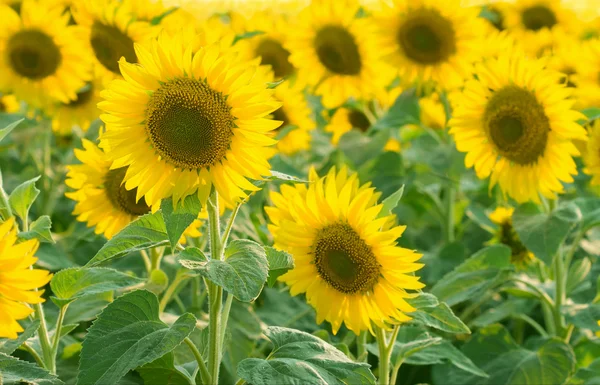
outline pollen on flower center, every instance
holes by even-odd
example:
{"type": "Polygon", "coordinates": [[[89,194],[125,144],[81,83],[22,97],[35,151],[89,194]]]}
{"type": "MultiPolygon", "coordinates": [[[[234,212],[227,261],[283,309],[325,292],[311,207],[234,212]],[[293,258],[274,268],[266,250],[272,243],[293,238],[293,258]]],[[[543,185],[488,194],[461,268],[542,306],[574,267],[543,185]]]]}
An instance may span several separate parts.
{"type": "Polygon", "coordinates": [[[349,121],[353,128],[357,128],[362,132],[366,132],[370,128],[371,124],[369,120],[365,114],[359,110],[353,108],[349,113],[348,117],[349,121]]]}
{"type": "Polygon", "coordinates": [[[95,21],[91,28],[91,45],[95,55],[99,62],[110,71],[117,74],[120,74],[118,62],[121,57],[125,57],[128,63],[133,63],[137,62],[137,57],[135,53],[133,40],[118,28],[114,26],[106,25],[95,21]]]}
{"type": "Polygon", "coordinates": [[[319,275],[329,284],[337,290],[347,294],[360,293],[370,290],[376,283],[379,278],[381,268],[372,250],[349,224],[340,222],[326,227],[319,230],[313,246],[314,260],[319,275]]]}
{"type": "Polygon", "coordinates": [[[361,69],[361,59],[357,44],[353,36],[342,26],[328,25],[318,31],[314,40],[315,48],[320,62],[330,71],[336,74],[345,75],[356,75],[360,73],[361,69]]]}
{"type": "Polygon", "coordinates": [[[527,8],[523,11],[521,16],[522,22],[525,27],[530,30],[537,31],[543,28],[550,28],[554,26],[557,22],[556,16],[552,10],[544,6],[538,5],[527,8]]]}
{"type": "Polygon", "coordinates": [[[8,40],[6,50],[10,63],[11,67],[15,72],[24,77],[35,80],[47,77],[55,73],[59,66],[62,60],[62,56],[58,47],[50,36],[39,30],[32,29],[18,32],[8,40]]]}
{"type": "Polygon", "coordinates": [[[136,201],[137,187],[131,190],[127,190],[123,183],[127,167],[117,169],[108,171],[105,177],[105,191],[109,200],[114,207],[128,214],[135,216],[139,216],[147,213],[151,210],[146,204],[144,199],[140,199],[137,203],[136,201]]]}
{"type": "Polygon", "coordinates": [[[517,86],[509,85],[495,92],[485,108],[484,121],[487,134],[490,140],[495,146],[500,154],[511,161],[521,165],[526,165],[536,162],[544,153],[550,129],[550,124],[543,107],[537,100],[533,93],[517,86]]]}
{"type": "Polygon", "coordinates": [[[427,65],[442,62],[452,55],[456,52],[456,41],[454,29],[450,21],[441,15],[437,10],[422,8],[413,11],[408,15],[402,23],[398,31],[397,37],[398,43],[407,57],[416,62],[427,65]]]}
{"type": "Polygon", "coordinates": [[[282,78],[291,75],[294,71],[294,67],[289,61],[290,52],[286,49],[283,46],[279,41],[267,38],[261,41],[256,48],[256,54],[261,57],[261,64],[266,65],[270,65],[276,78],[282,78]]]}
{"type": "Polygon", "coordinates": [[[151,143],[155,150],[167,161],[183,169],[195,169],[212,166],[224,158],[230,145],[233,134],[234,119],[222,94],[211,89],[205,81],[188,78],[178,78],[167,82],[154,92],[148,104],[146,112],[146,129],[151,143]]]}

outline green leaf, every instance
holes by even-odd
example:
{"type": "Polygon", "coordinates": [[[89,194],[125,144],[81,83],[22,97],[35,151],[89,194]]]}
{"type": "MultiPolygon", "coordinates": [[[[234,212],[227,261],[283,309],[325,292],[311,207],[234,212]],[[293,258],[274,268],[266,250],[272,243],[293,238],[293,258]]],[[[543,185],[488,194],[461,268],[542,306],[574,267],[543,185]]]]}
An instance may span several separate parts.
{"type": "Polygon", "coordinates": [[[55,243],[52,237],[51,230],[51,225],[52,225],[50,217],[45,214],[34,221],[30,224],[29,231],[25,232],[20,232],[19,237],[26,240],[33,239],[37,239],[41,242],[55,243]]]}
{"type": "Polygon", "coordinates": [[[24,118],[22,118],[8,125],[2,129],[0,129],[0,142],[17,126],[22,122],[24,121],[24,118]]]}
{"type": "Polygon", "coordinates": [[[409,299],[406,301],[417,309],[415,312],[410,313],[410,316],[417,322],[427,326],[450,333],[470,333],[470,329],[456,316],[454,314],[447,304],[443,302],[439,303],[432,294],[422,293],[416,299],[409,299]]]}
{"type": "Polygon", "coordinates": [[[51,288],[54,294],[53,301],[59,306],[69,303],[79,298],[89,295],[112,291],[142,283],[144,280],[121,272],[113,269],[96,267],[90,268],[71,268],[62,270],[55,274],[50,283],[51,288]]]}
{"type": "Polygon", "coordinates": [[[16,350],[26,341],[31,337],[35,335],[40,325],[40,321],[36,319],[30,323],[26,326],[24,331],[18,335],[17,339],[8,339],[4,338],[0,339],[0,353],[11,354],[16,350]]]}
{"type": "Polygon", "coordinates": [[[258,35],[264,34],[264,32],[262,31],[250,31],[241,34],[237,34],[234,39],[233,44],[237,43],[240,40],[251,38],[258,35]]]}
{"type": "Polygon", "coordinates": [[[580,111],[588,118],[588,121],[592,121],[597,119],[600,118],[600,108],[596,107],[589,107],[591,108],[586,108],[580,111]]]}
{"type": "Polygon", "coordinates": [[[405,185],[402,185],[397,191],[390,195],[385,199],[382,202],[383,207],[378,215],[378,218],[386,216],[391,214],[392,212],[397,206],[401,199],[404,192],[405,185]]]}
{"type": "Polygon", "coordinates": [[[154,361],[170,352],[182,342],[195,328],[196,320],[194,316],[188,313],[184,314],[170,327],[161,321],[159,317],[159,303],[156,295],[144,290],[139,290],[121,296],[107,306],[90,328],[83,344],[80,360],[80,368],[77,381],[77,385],[89,385],[116,384],[129,371],[154,361]]]}
{"type": "Polygon", "coordinates": [[[267,82],[267,88],[269,89],[273,89],[275,88],[284,82],[286,80],[283,78],[278,80],[277,80],[273,82],[267,82]]]}
{"type": "Polygon", "coordinates": [[[587,329],[594,331],[600,331],[600,327],[598,324],[598,320],[600,320],[600,304],[576,304],[574,305],[563,307],[563,311],[568,322],[571,323],[580,328],[587,329]]]}
{"type": "Polygon", "coordinates": [[[56,376],[49,373],[49,372],[30,362],[20,360],[14,357],[1,353],[0,354],[0,383],[7,384],[11,384],[24,382],[33,385],[64,385],[64,383],[56,376]]]}
{"type": "Polygon", "coordinates": [[[359,167],[378,154],[382,152],[390,136],[389,130],[384,130],[377,132],[372,136],[368,136],[357,130],[353,130],[344,134],[340,139],[338,146],[344,154],[355,166],[359,167]],[[360,152],[356,150],[360,148],[360,152]]]}
{"type": "Polygon", "coordinates": [[[267,283],[269,287],[273,287],[277,280],[277,278],[285,273],[289,270],[294,268],[294,261],[292,256],[288,253],[284,251],[277,250],[272,247],[265,246],[264,248],[269,267],[269,274],[267,279],[267,283]]]}
{"type": "Polygon", "coordinates": [[[175,366],[173,353],[169,352],[156,360],[137,369],[137,371],[144,380],[144,385],[188,385],[193,384],[193,379],[188,376],[184,370],[180,370],[175,366]]]}
{"type": "Polygon", "coordinates": [[[399,128],[408,124],[419,124],[420,120],[420,109],[417,96],[414,89],[406,90],[400,95],[398,97],[385,115],[374,124],[373,129],[378,130],[389,128],[399,128]]]}
{"type": "Polygon", "coordinates": [[[470,324],[477,327],[484,327],[501,321],[509,317],[529,313],[535,305],[532,301],[521,299],[510,299],[497,306],[492,307],[474,319],[470,324]]]}
{"type": "Polygon", "coordinates": [[[573,378],[569,379],[569,385],[600,385],[600,358],[596,358],[589,366],[581,368],[580,367],[573,378]]]}
{"type": "Polygon", "coordinates": [[[31,206],[41,191],[35,187],[35,183],[41,176],[37,176],[17,186],[12,192],[9,197],[9,202],[13,212],[23,221],[27,221],[29,210],[31,206]]]}
{"type": "Polygon", "coordinates": [[[600,198],[595,198],[581,197],[573,200],[572,203],[576,205],[579,208],[582,215],[581,224],[583,230],[585,231],[600,224],[600,198]]]}
{"type": "Polygon", "coordinates": [[[263,178],[269,181],[287,181],[303,183],[307,183],[309,181],[301,179],[294,176],[273,170],[271,170],[271,175],[263,178]]]}
{"type": "Polygon", "coordinates": [[[469,205],[466,211],[466,215],[483,229],[492,234],[496,232],[497,225],[492,222],[489,218],[485,211],[484,207],[476,203],[471,203],[473,204],[469,205]]]}
{"type": "Polygon", "coordinates": [[[161,210],[172,251],[174,250],[184,232],[198,216],[202,208],[197,194],[193,194],[186,197],[180,201],[179,206],[174,208],[173,203],[173,199],[163,199],[161,202],[161,210]]]}
{"type": "Polygon", "coordinates": [[[406,325],[401,325],[397,338],[394,344],[392,355],[392,363],[397,362],[401,359],[404,363],[410,357],[425,349],[434,346],[436,347],[443,342],[443,338],[432,335],[422,328],[406,325]]]}
{"type": "Polygon", "coordinates": [[[586,278],[592,269],[592,261],[586,257],[581,259],[576,260],[571,266],[568,273],[567,280],[566,291],[568,295],[575,290],[586,278]]]}
{"type": "Polygon", "coordinates": [[[12,210],[9,203],[9,197],[5,190],[4,191],[4,186],[2,174],[1,169],[0,170],[0,217],[3,218],[8,218],[12,217],[12,210]]]}
{"type": "Polygon", "coordinates": [[[506,278],[508,272],[512,267],[510,262],[511,250],[507,246],[501,245],[493,245],[480,250],[437,282],[430,291],[441,300],[452,306],[470,299],[474,298],[506,278]]]}
{"type": "Polygon", "coordinates": [[[539,213],[536,208],[529,205],[522,205],[516,209],[513,215],[513,225],[522,242],[535,256],[543,261],[547,264],[551,264],[553,258],[561,244],[564,242],[570,231],[582,217],[581,212],[577,206],[573,203],[569,203],[561,206],[556,210],[550,213],[539,213]]]}
{"type": "Polygon", "coordinates": [[[575,369],[575,356],[569,345],[558,339],[541,340],[535,350],[526,349],[516,344],[506,329],[500,325],[496,324],[479,330],[461,349],[473,362],[490,376],[485,380],[461,370],[456,370],[448,365],[434,368],[433,378],[435,382],[451,385],[475,384],[482,385],[548,385],[563,384],[575,369]]]}
{"type": "Polygon", "coordinates": [[[94,257],[85,265],[88,267],[95,266],[124,256],[132,252],[168,244],[168,236],[164,221],[161,213],[157,212],[152,214],[147,214],[140,217],[133,221],[111,239],[107,241],[94,257]]]}
{"type": "Polygon", "coordinates": [[[248,358],[242,361],[238,367],[238,375],[247,382],[256,385],[270,384],[285,385],[313,385],[375,384],[375,378],[369,369],[369,365],[365,363],[356,363],[351,360],[339,350],[319,338],[297,330],[279,327],[268,327],[265,334],[273,344],[274,348],[268,359],[248,358]]]}
{"type": "Polygon", "coordinates": [[[225,260],[209,260],[198,248],[188,248],[180,254],[179,261],[185,268],[196,270],[204,277],[232,294],[239,300],[245,302],[250,302],[256,299],[260,293],[267,279],[269,270],[265,250],[258,243],[248,240],[235,240],[230,242],[225,251],[225,260]]]}

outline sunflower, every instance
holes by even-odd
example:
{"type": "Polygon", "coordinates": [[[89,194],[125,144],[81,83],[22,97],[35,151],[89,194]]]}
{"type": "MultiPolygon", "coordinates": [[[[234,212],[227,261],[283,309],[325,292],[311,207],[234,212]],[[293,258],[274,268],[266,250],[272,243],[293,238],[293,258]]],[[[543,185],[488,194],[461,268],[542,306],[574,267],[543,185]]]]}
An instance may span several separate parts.
{"type": "Polygon", "coordinates": [[[585,55],[582,53],[583,47],[579,40],[570,35],[562,34],[562,36],[558,37],[555,45],[551,51],[546,53],[548,60],[548,68],[560,72],[562,75],[560,81],[568,87],[576,88],[579,81],[579,75],[581,64],[585,59],[585,55]]]}
{"type": "Polygon", "coordinates": [[[600,39],[596,39],[582,43],[584,56],[580,64],[578,77],[579,77],[578,87],[575,92],[580,107],[584,108],[591,107],[596,107],[600,106],[600,39]]]}
{"type": "Polygon", "coordinates": [[[534,255],[524,246],[514,228],[512,224],[512,217],[514,210],[513,208],[497,207],[489,216],[491,221],[498,225],[498,230],[489,244],[503,244],[511,248],[511,261],[514,265],[522,267],[535,258],[534,255]]]}
{"type": "Polygon", "coordinates": [[[71,134],[73,126],[77,126],[84,132],[88,130],[91,122],[99,117],[100,111],[97,107],[97,103],[101,100],[100,93],[103,86],[98,78],[94,81],[90,82],[79,91],[76,99],[67,103],[62,103],[54,104],[48,107],[48,116],[52,116],[52,127],[53,131],[61,135],[67,135],[71,134]]]}
{"type": "Polygon", "coordinates": [[[353,129],[365,133],[369,130],[372,125],[370,118],[360,109],[355,107],[344,106],[339,108],[335,111],[325,129],[326,132],[332,133],[331,143],[335,146],[337,146],[342,136],[353,129]]]}
{"type": "Polygon", "coordinates": [[[439,95],[440,94],[434,93],[430,95],[419,99],[420,115],[420,121],[423,126],[438,130],[443,130],[446,126],[446,116],[445,107],[440,100],[439,95]]]}
{"type": "Polygon", "coordinates": [[[589,131],[589,140],[585,149],[583,159],[586,166],[584,169],[585,173],[592,176],[591,185],[600,185],[600,119],[596,119],[590,126],[589,131]]]}
{"type": "Polygon", "coordinates": [[[316,95],[321,96],[323,105],[328,108],[340,106],[350,98],[359,99],[367,99],[373,96],[392,79],[392,72],[381,59],[381,48],[372,19],[365,17],[355,17],[360,7],[357,0],[316,0],[297,16],[298,24],[292,27],[286,48],[291,52],[289,60],[298,70],[299,81],[311,85],[316,95]]]}
{"type": "Polygon", "coordinates": [[[108,80],[120,76],[118,61],[122,56],[129,62],[133,63],[138,62],[134,48],[134,43],[145,41],[155,34],[155,29],[146,21],[136,20],[136,16],[131,13],[131,7],[111,0],[76,0],[72,9],[76,22],[84,28],[84,38],[91,56],[95,58],[96,76],[108,80]]]}
{"type": "Polygon", "coordinates": [[[484,22],[479,18],[477,9],[460,7],[458,0],[441,1],[423,0],[394,0],[394,6],[383,10],[378,17],[380,33],[389,52],[388,59],[398,70],[402,81],[407,84],[417,81],[422,82],[434,81],[445,89],[457,88],[471,74],[472,64],[480,58],[482,47],[481,37],[484,32],[484,22]]]}
{"type": "Polygon", "coordinates": [[[10,95],[6,95],[0,96],[0,113],[14,113],[19,111],[20,109],[20,104],[15,96],[8,94],[10,95]]]}
{"type": "Polygon", "coordinates": [[[310,131],[315,128],[315,124],[312,118],[312,112],[308,105],[302,89],[297,85],[291,85],[286,81],[275,88],[275,98],[282,103],[281,107],[273,112],[273,119],[282,122],[281,126],[275,133],[280,136],[277,147],[280,152],[286,155],[291,155],[299,151],[305,150],[309,149],[311,140],[310,131]],[[287,132],[285,135],[281,136],[280,132],[287,132]]]}
{"type": "Polygon", "coordinates": [[[18,99],[23,100],[36,107],[48,102],[56,100],[66,103],[76,98],[76,91],[82,87],[89,78],[89,65],[79,27],[75,26],[68,26],[69,15],[64,12],[65,8],[31,0],[26,0],[21,4],[20,15],[6,5],[0,5],[0,12],[2,16],[3,26],[0,30],[0,90],[6,91],[10,90],[18,99]]]}
{"type": "Polygon", "coordinates": [[[178,35],[172,37],[162,33],[158,40],[151,40],[148,47],[136,44],[135,48],[140,61],[140,65],[129,63],[123,58],[119,63],[125,80],[114,80],[103,94],[105,100],[97,105],[107,113],[101,116],[108,126],[100,144],[114,160],[111,169],[126,168],[125,185],[128,190],[137,189],[137,199],[144,195],[149,206],[156,206],[161,199],[172,196],[174,201],[196,192],[204,203],[213,185],[226,202],[230,204],[247,195],[243,190],[258,190],[247,178],[258,179],[271,173],[264,149],[277,142],[268,135],[282,123],[266,117],[282,105],[274,97],[257,66],[238,60],[234,52],[223,52],[218,45],[204,46],[192,55],[192,46],[185,46],[178,35]]]}
{"type": "Polygon", "coordinates": [[[423,284],[412,274],[424,265],[415,262],[422,256],[412,250],[398,247],[395,240],[401,236],[406,226],[389,226],[390,215],[380,214],[383,206],[377,202],[381,194],[367,184],[360,186],[356,174],[348,175],[347,168],[342,168],[338,174],[333,167],[326,177],[320,178],[312,168],[310,175],[310,185],[281,186],[281,193],[272,192],[270,196],[274,206],[265,208],[271,222],[269,228],[274,237],[275,247],[290,252],[295,260],[295,268],[278,278],[289,285],[291,295],[306,293],[307,300],[316,310],[318,324],[325,320],[331,323],[334,335],[343,323],[356,334],[368,329],[372,331],[372,323],[383,328],[386,323],[406,322],[411,319],[405,313],[416,310],[404,300],[412,295],[405,290],[424,288],[423,284]]]}
{"type": "Polygon", "coordinates": [[[508,53],[497,59],[491,59],[477,66],[477,78],[466,83],[462,98],[458,99],[449,125],[458,150],[467,153],[465,163],[467,167],[474,167],[478,177],[482,179],[490,176],[490,189],[497,184],[507,194],[520,203],[528,201],[540,202],[539,194],[551,199],[555,198],[555,194],[564,191],[561,182],[572,182],[577,171],[573,156],[580,154],[571,140],[576,139],[587,139],[586,130],[575,122],[585,116],[571,108],[574,101],[568,98],[572,90],[559,84],[560,74],[546,69],[542,60],[531,60],[515,54],[508,53]]]}
{"type": "Polygon", "coordinates": [[[17,321],[25,318],[34,312],[27,304],[38,304],[44,302],[42,295],[44,290],[36,290],[49,282],[52,275],[44,270],[29,268],[38,260],[34,256],[40,243],[35,239],[17,243],[17,231],[13,217],[0,224],[0,337],[13,339],[17,338],[17,333],[24,331],[17,321]]]}

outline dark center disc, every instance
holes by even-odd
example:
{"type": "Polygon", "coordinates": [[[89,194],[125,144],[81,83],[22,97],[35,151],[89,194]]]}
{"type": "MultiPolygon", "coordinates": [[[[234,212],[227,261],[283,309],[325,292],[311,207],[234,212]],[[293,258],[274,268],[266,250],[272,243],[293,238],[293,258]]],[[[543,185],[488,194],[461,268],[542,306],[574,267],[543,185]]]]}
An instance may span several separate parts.
{"type": "Polygon", "coordinates": [[[530,30],[537,31],[543,28],[552,28],[557,22],[556,16],[553,11],[545,6],[538,5],[527,8],[523,11],[521,15],[522,22],[525,27],[530,30]]]}
{"type": "Polygon", "coordinates": [[[92,25],[91,32],[91,45],[95,55],[99,62],[108,70],[119,75],[120,73],[118,62],[122,56],[130,63],[137,63],[137,57],[134,48],[134,43],[132,39],[118,28],[114,26],[104,24],[97,21],[92,25]]]}
{"type": "Polygon", "coordinates": [[[370,121],[364,113],[359,110],[355,109],[351,109],[348,115],[349,121],[353,128],[355,128],[363,132],[367,132],[371,125],[370,121]]]}
{"type": "Polygon", "coordinates": [[[272,68],[276,78],[283,78],[292,75],[294,71],[294,67],[289,61],[290,52],[286,49],[283,46],[279,41],[267,38],[261,41],[256,48],[256,54],[261,57],[261,64],[266,65],[270,65],[272,68]]]}
{"type": "Polygon", "coordinates": [[[62,60],[62,56],[60,50],[51,37],[41,31],[32,29],[19,31],[8,40],[6,50],[11,67],[15,72],[24,77],[34,80],[39,80],[54,74],[60,65],[62,60]]]}
{"type": "Polygon", "coordinates": [[[353,35],[343,27],[334,25],[328,25],[323,27],[318,31],[314,40],[314,45],[320,62],[330,71],[336,74],[345,75],[356,75],[360,73],[361,67],[361,59],[359,50],[353,35]]]}
{"type": "Polygon", "coordinates": [[[283,122],[280,127],[276,130],[280,130],[282,129],[290,124],[290,121],[288,116],[284,110],[283,106],[278,109],[272,113],[274,121],[275,120],[281,121],[283,122]]]}
{"type": "Polygon", "coordinates": [[[108,198],[114,207],[123,212],[133,216],[139,216],[147,213],[151,210],[146,204],[143,198],[136,202],[137,187],[131,190],[127,190],[123,182],[127,168],[118,168],[120,169],[110,170],[105,177],[105,191],[108,198]]]}

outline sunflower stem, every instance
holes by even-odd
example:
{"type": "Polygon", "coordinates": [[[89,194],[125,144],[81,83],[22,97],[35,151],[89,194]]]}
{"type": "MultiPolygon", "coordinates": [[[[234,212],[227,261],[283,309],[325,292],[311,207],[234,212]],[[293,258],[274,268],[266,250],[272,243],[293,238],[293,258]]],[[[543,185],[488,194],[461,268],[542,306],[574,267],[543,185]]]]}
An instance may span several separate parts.
{"type": "Polygon", "coordinates": [[[386,333],[383,329],[378,327],[375,329],[379,352],[379,369],[378,367],[379,375],[379,385],[390,385],[390,365],[391,357],[395,341],[397,337],[399,330],[399,326],[394,326],[391,336],[389,341],[387,340],[386,333]]]}
{"type": "Polygon", "coordinates": [[[190,339],[191,338],[187,337],[183,340],[189,348],[193,354],[198,364],[203,385],[204,384],[212,384],[210,373],[209,373],[203,358],[197,347],[195,345],[190,339]]]}
{"type": "Polygon", "coordinates": [[[40,321],[40,326],[38,332],[43,359],[45,368],[53,374],[57,373],[56,372],[56,366],[52,356],[52,347],[50,341],[48,330],[43,308],[41,304],[35,304],[34,308],[36,316],[40,321]]]}
{"type": "Polygon", "coordinates": [[[447,187],[445,196],[446,212],[446,227],[445,225],[446,234],[445,235],[446,243],[450,243],[455,240],[454,227],[455,229],[454,216],[454,207],[456,195],[455,187],[453,181],[449,181],[447,187]]]}
{"type": "Polygon", "coordinates": [[[563,332],[564,320],[561,310],[562,306],[565,302],[566,298],[566,282],[565,265],[562,253],[559,253],[555,256],[554,265],[555,293],[555,302],[553,311],[554,315],[554,322],[556,330],[556,336],[561,337],[563,332]]]}
{"type": "Polygon", "coordinates": [[[367,353],[366,349],[367,337],[367,333],[368,332],[364,331],[360,333],[360,335],[356,337],[357,349],[357,360],[360,362],[366,362],[367,360],[367,353]]]}
{"type": "Polygon", "coordinates": [[[52,348],[52,362],[55,363],[58,350],[60,342],[61,334],[65,316],[67,311],[68,305],[67,304],[60,307],[55,329],[55,333],[51,348],[52,348]]]}

